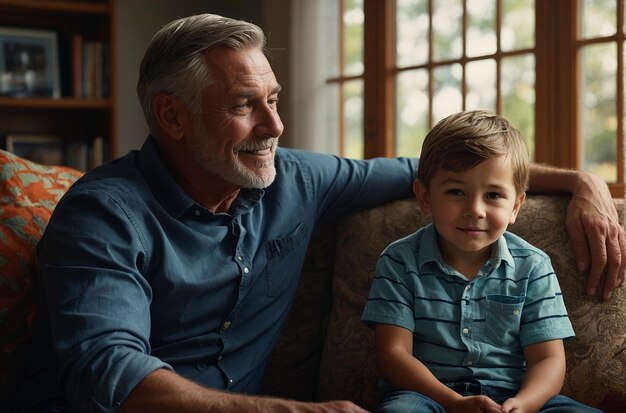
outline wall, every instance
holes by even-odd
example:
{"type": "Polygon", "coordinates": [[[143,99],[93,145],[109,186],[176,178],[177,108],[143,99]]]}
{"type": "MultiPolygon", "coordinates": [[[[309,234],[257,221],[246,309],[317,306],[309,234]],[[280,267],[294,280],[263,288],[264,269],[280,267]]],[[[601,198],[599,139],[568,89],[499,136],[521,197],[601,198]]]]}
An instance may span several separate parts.
{"type": "MultiPolygon", "coordinates": [[[[140,148],[148,133],[144,117],[135,92],[139,65],[149,41],[157,30],[164,24],[179,17],[208,12],[220,14],[253,22],[264,28],[268,37],[268,47],[271,53],[270,61],[282,86],[286,88],[285,80],[288,80],[287,60],[288,40],[288,20],[285,16],[289,13],[288,0],[179,0],[175,1],[165,0],[118,0],[116,4],[115,19],[115,31],[117,46],[117,78],[116,101],[117,152],[114,156],[124,155],[130,150],[140,148]],[[265,18],[269,23],[269,29],[263,25],[265,18]]],[[[281,94],[281,115],[285,123],[289,111],[284,109],[286,103],[281,94]]]]}

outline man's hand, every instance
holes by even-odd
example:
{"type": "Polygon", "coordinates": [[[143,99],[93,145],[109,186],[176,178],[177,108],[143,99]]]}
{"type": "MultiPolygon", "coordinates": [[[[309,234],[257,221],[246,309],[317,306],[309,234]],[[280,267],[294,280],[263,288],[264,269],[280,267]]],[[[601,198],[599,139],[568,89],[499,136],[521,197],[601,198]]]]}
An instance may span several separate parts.
{"type": "Polygon", "coordinates": [[[624,284],[626,257],[626,243],[624,237],[624,229],[618,218],[611,195],[605,182],[593,175],[586,173],[580,173],[576,187],[572,192],[572,198],[568,208],[566,226],[573,244],[579,270],[588,272],[587,293],[594,296],[601,284],[601,279],[604,274],[604,287],[602,291],[603,299],[608,300],[611,296],[613,289],[624,284]]]}

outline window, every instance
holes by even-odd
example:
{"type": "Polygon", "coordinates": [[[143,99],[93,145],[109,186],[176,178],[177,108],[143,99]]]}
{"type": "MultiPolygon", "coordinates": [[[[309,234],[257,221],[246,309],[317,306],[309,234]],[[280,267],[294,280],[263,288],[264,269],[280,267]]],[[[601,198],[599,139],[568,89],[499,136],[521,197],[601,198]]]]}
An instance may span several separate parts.
{"type": "Polygon", "coordinates": [[[340,132],[339,152],[344,156],[369,158],[375,156],[418,155],[424,135],[442,117],[460,110],[486,108],[505,116],[522,132],[534,160],[558,166],[585,170],[603,177],[610,185],[614,195],[623,196],[624,184],[623,110],[624,106],[624,0],[339,0],[340,31],[339,72],[327,77],[328,84],[339,88],[340,132]]]}

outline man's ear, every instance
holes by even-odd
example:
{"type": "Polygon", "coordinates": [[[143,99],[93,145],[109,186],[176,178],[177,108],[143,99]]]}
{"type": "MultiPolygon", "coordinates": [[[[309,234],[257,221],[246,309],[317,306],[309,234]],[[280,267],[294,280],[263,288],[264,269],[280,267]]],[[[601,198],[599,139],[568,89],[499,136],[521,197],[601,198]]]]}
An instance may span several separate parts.
{"type": "Polygon", "coordinates": [[[413,183],[413,190],[420,208],[421,212],[424,214],[429,214],[431,211],[430,200],[429,196],[428,191],[425,185],[416,179],[413,183]]]}
{"type": "Polygon", "coordinates": [[[186,107],[180,99],[168,93],[162,92],[158,92],[153,99],[152,104],[152,113],[161,131],[166,135],[176,140],[184,138],[186,121],[189,115],[186,107]]]}
{"type": "Polygon", "coordinates": [[[526,196],[526,192],[522,192],[517,198],[514,205],[509,222],[509,224],[514,224],[516,220],[516,218],[520,210],[522,205],[524,204],[526,196]]]}

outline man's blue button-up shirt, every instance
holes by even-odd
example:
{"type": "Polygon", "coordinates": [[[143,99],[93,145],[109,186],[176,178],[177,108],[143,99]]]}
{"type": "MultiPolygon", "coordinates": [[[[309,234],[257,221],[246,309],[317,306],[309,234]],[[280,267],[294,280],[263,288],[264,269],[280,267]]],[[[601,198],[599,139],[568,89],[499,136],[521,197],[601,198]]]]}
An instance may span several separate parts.
{"type": "Polygon", "coordinates": [[[43,374],[33,376],[22,393],[22,404],[38,404],[52,396],[43,378],[57,362],[61,386],[69,406],[80,411],[114,411],[140,381],[154,369],[165,368],[212,388],[251,393],[257,392],[265,364],[285,319],[297,285],[309,238],[316,224],[395,199],[410,196],[415,163],[407,159],[379,159],[368,161],[351,161],[332,156],[279,148],[276,157],[277,179],[265,190],[243,189],[228,213],[213,213],[197,203],[181,189],[161,159],[154,140],[150,137],[141,149],[89,173],[70,189],[57,207],[39,246],[39,260],[45,293],[42,311],[50,322],[37,324],[32,366],[43,374]]]}

